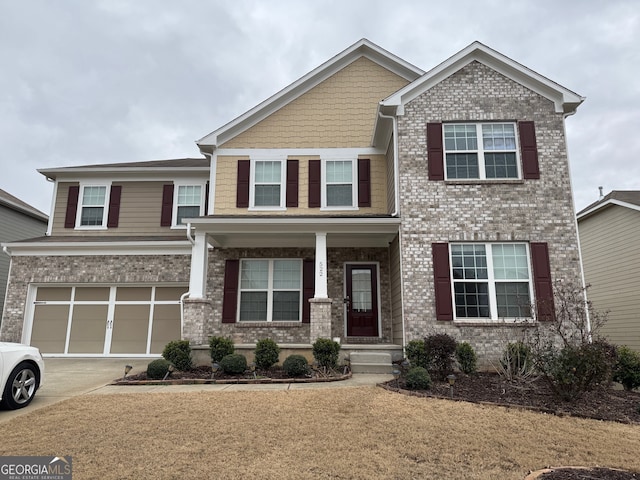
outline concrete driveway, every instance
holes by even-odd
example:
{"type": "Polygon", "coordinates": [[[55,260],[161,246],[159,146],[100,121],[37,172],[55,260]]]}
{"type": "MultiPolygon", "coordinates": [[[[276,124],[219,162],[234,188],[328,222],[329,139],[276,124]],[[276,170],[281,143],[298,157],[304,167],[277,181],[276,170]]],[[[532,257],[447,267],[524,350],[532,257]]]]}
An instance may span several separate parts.
{"type": "Polygon", "coordinates": [[[89,393],[100,388],[118,378],[123,376],[125,364],[133,365],[132,375],[145,370],[150,359],[146,358],[53,358],[45,358],[45,375],[44,382],[29,407],[12,411],[0,410],[0,423],[15,417],[55,403],[77,395],[89,393]]]}

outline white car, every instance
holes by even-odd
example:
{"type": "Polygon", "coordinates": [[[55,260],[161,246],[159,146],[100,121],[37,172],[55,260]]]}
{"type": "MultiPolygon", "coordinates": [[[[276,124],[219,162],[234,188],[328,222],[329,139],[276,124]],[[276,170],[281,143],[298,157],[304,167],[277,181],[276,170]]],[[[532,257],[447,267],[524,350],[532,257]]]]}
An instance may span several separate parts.
{"type": "Polygon", "coordinates": [[[33,399],[42,382],[44,371],[44,361],[39,351],[36,347],[15,343],[0,342],[0,407],[8,409],[15,409],[26,407],[33,399]]]}

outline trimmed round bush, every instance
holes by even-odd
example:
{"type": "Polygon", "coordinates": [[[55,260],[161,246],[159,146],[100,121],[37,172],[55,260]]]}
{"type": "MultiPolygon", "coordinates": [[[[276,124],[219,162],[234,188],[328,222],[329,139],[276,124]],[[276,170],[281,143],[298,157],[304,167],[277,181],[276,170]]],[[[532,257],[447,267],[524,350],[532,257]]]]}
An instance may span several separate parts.
{"type": "Polygon", "coordinates": [[[247,369],[247,363],[246,359],[243,355],[239,354],[230,354],[222,358],[219,363],[224,373],[232,375],[236,375],[241,374],[247,369]]]}
{"type": "Polygon", "coordinates": [[[406,387],[410,390],[426,390],[430,388],[432,383],[431,378],[428,372],[425,368],[421,367],[414,367],[409,370],[406,376],[405,381],[406,387]]]}
{"type": "Polygon", "coordinates": [[[449,335],[445,334],[433,334],[425,338],[425,349],[429,362],[430,367],[439,378],[444,379],[453,371],[453,364],[457,343],[455,339],[449,335]]]}
{"type": "Polygon", "coordinates": [[[477,370],[477,356],[472,346],[467,342],[460,342],[456,347],[455,355],[460,369],[462,373],[469,374],[474,374],[477,370]]]}
{"type": "Polygon", "coordinates": [[[636,388],[640,387],[640,353],[632,350],[626,346],[620,346],[617,350],[617,359],[614,371],[613,380],[622,384],[625,390],[631,391],[636,388]]]}
{"type": "Polygon", "coordinates": [[[287,376],[292,377],[298,377],[307,374],[309,369],[307,360],[303,355],[294,354],[287,357],[283,363],[283,369],[287,376]]]}
{"type": "Polygon", "coordinates": [[[260,340],[256,343],[255,358],[256,367],[260,369],[267,370],[277,363],[279,360],[280,349],[276,342],[269,338],[260,340]]]}
{"type": "Polygon", "coordinates": [[[148,364],[146,373],[148,379],[163,379],[168,371],[171,364],[169,361],[164,358],[154,360],[148,364]]]}
{"type": "Polygon", "coordinates": [[[214,336],[209,338],[209,346],[210,354],[212,362],[220,362],[222,358],[226,356],[234,353],[234,345],[232,340],[228,338],[214,336]]]}
{"type": "Polygon", "coordinates": [[[337,363],[340,349],[341,348],[339,343],[327,338],[318,338],[313,345],[313,355],[315,359],[320,367],[331,368],[333,369],[337,367],[337,363]]]}
{"type": "Polygon", "coordinates": [[[405,348],[406,356],[410,363],[414,366],[419,366],[424,368],[428,368],[429,360],[425,348],[425,344],[424,340],[412,340],[408,342],[405,348]]]}
{"type": "Polygon", "coordinates": [[[170,342],[165,346],[162,355],[165,359],[173,364],[177,370],[184,371],[192,370],[191,348],[188,340],[179,340],[170,342]]]}

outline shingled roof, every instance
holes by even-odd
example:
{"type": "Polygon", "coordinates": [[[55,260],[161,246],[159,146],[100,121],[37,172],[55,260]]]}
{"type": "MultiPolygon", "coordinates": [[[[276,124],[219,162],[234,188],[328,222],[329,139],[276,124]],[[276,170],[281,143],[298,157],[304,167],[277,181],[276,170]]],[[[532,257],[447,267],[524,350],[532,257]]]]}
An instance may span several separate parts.
{"type": "Polygon", "coordinates": [[[48,221],[48,216],[44,213],[40,211],[5,191],[0,188],[0,205],[2,205],[37,219],[45,222],[48,221]]]}
{"type": "Polygon", "coordinates": [[[640,190],[613,190],[607,195],[595,202],[589,205],[576,214],[578,219],[579,219],[608,206],[613,205],[636,207],[640,211],[640,190]]]}

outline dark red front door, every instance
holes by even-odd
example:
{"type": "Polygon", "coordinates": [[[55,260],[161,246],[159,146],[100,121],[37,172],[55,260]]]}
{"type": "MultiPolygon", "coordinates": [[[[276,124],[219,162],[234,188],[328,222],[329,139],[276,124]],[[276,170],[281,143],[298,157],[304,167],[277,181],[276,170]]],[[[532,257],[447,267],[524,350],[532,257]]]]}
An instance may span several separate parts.
{"type": "Polygon", "coordinates": [[[347,336],[378,336],[377,274],[377,267],[373,264],[347,264],[346,269],[347,321],[347,336]]]}

